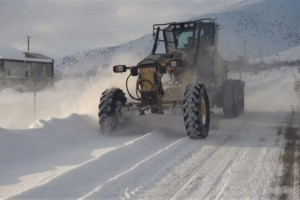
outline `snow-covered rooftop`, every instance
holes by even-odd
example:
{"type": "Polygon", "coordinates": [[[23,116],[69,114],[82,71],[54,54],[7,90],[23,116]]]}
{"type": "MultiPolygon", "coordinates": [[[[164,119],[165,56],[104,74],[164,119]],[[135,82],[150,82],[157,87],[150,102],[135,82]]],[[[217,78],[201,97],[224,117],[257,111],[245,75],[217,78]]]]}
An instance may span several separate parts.
{"type": "Polygon", "coordinates": [[[46,62],[52,62],[52,59],[44,55],[38,53],[34,53],[30,52],[31,53],[23,52],[12,47],[0,45],[0,59],[5,59],[22,60],[29,61],[46,62]],[[25,55],[29,55],[29,58],[28,56],[26,57],[25,55]]]}
{"type": "Polygon", "coordinates": [[[8,46],[0,45],[0,58],[13,59],[24,59],[25,57],[25,56],[22,51],[20,51],[14,48],[8,46]]]}

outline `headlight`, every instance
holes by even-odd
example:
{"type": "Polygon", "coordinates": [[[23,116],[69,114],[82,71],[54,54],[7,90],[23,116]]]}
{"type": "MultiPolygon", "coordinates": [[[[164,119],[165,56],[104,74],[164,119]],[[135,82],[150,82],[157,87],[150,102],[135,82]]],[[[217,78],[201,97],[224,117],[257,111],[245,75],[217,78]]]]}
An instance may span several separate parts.
{"type": "Polygon", "coordinates": [[[182,61],[180,60],[172,60],[170,63],[170,67],[173,68],[178,68],[182,66],[182,61]]]}
{"type": "Polygon", "coordinates": [[[177,62],[175,61],[171,61],[170,65],[172,68],[177,66],[177,62]]]}
{"type": "Polygon", "coordinates": [[[125,65],[117,65],[113,67],[113,71],[116,73],[122,73],[127,71],[127,66],[125,65]]]}

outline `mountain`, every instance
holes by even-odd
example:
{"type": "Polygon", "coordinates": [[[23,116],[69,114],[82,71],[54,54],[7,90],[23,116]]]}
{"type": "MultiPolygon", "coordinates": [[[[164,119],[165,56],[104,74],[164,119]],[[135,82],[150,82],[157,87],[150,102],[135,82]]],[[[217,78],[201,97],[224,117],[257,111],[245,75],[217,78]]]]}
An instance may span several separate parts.
{"type": "Polygon", "coordinates": [[[151,34],[147,34],[137,39],[117,46],[104,48],[99,48],[76,53],[72,55],[66,56],[56,61],[56,69],[64,74],[68,75],[72,74],[72,75],[83,72],[89,74],[96,73],[104,67],[120,64],[135,65],[137,62],[150,53],[153,42],[152,36],[151,34]]]}
{"type": "Polygon", "coordinates": [[[221,27],[219,42],[220,42],[220,50],[224,55],[228,59],[237,55],[245,55],[248,57],[260,57],[277,53],[299,45],[300,45],[300,13],[298,9],[300,6],[300,1],[290,0],[285,1],[279,0],[268,0],[253,4],[240,7],[233,7],[232,10],[220,13],[214,15],[218,20],[221,27]]]}
{"type": "MultiPolygon", "coordinates": [[[[294,47],[300,45],[300,12],[297,11],[300,6],[300,1],[290,0],[285,1],[279,0],[263,0],[250,4],[244,3],[235,5],[228,10],[217,13],[208,14],[197,17],[197,19],[206,17],[215,18],[220,25],[219,38],[219,50],[221,55],[227,60],[235,59],[239,56],[245,56],[251,58],[268,56],[294,47]]],[[[107,66],[112,66],[115,64],[121,64],[134,65],[144,57],[149,54],[152,48],[153,40],[151,34],[147,34],[137,39],[114,47],[94,49],[81,52],[61,58],[56,61],[56,69],[60,72],[66,74],[75,74],[80,70],[75,70],[84,66],[85,70],[85,74],[93,74],[107,66]]]]}

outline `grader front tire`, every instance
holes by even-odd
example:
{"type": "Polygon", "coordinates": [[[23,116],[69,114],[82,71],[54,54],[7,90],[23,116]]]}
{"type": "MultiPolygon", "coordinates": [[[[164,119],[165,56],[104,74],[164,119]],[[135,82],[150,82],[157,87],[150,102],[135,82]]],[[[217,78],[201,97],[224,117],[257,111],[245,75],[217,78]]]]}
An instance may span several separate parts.
{"type": "Polygon", "coordinates": [[[118,128],[120,125],[124,120],[124,116],[122,112],[122,109],[125,104],[127,100],[124,93],[121,89],[117,88],[112,88],[104,91],[100,99],[99,110],[98,114],[99,118],[100,130],[106,133],[110,133],[118,128]]]}
{"type": "Polygon", "coordinates": [[[194,84],[187,86],[187,87],[184,94],[183,106],[184,118],[185,127],[187,132],[187,135],[192,139],[203,139],[207,137],[208,136],[210,119],[210,111],[208,95],[204,85],[202,84],[196,83],[198,84],[194,84]]]}

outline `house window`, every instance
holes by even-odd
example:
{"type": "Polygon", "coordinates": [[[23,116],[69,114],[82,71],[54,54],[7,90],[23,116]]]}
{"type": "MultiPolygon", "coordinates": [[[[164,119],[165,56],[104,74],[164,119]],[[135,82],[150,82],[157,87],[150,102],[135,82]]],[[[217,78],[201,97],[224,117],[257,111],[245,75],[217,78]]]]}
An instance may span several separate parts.
{"type": "Polygon", "coordinates": [[[32,75],[33,78],[36,79],[45,79],[45,64],[39,63],[34,63],[36,64],[31,64],[30,67],[32,75]]]}
{"type": "Polygon", "coordinates": [[[28,78],[28,65],[26,63],[14,62],[10,62],[6,61],[5,63],[4,61],[4,65],[5,73],[6,77],[17,78],[28,78]]]}

